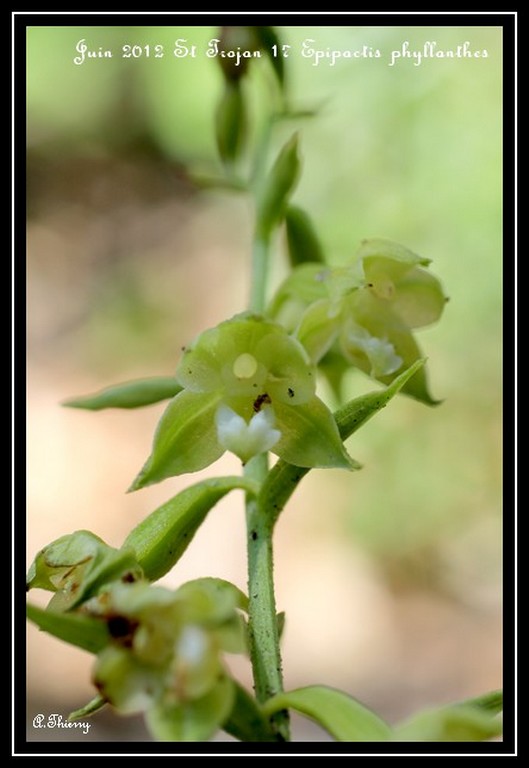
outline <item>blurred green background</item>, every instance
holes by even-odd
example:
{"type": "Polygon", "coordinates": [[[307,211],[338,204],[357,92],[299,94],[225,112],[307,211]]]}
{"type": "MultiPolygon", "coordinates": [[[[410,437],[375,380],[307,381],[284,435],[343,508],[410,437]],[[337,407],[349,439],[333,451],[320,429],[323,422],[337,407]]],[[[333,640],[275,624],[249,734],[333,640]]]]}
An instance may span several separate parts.
{"type": "MultiPolygon", "coordinates": [[[[331,264],[347,263],[362,237],[388,237],[429,258],[450,299],[440,324],[417,334],[428,362],[432,394],[444,402],[433,410],[402,397],[350,440],[349,451],[365,468],[353,476],[331,471],[310,473],[277,530],[278,605],[287,611],[285,670],[287,686],[320,682],[343,686],[395,721],[417,708],[501,686],[501,501],[502,167],[502,35],[499,27],[277,27],[281,40],[293,47],[286,63],[291,100],[296,109],[318,109],[318,116],[282,123],[273,137],[277,148],[298,128],[304,169],[293,200],[311,213],[331,264]],[[444,52],[467,42],[487,57],[400,60],[390,68],[390,53],[407,41],[415,51],[431,40],[444,52]],[[300,54],[304,39],[323,50],[380,49],[382,57],[325,60],[317,66],[300,54]]],[[[219,167],[214,135],[214,113],[223,83],[217,62],[204,56],[207,41],[219,35],[215,27],[41,27],[27,29],[28,185],[28,326],[29,462],[28,561],[50,540],[78,528],[90,528],[117,547],[135,522],[197,476],[125,496],[124,492],[146,457],[162,405],[134,412],[82,413],[59,408],[59,401],[137,376],[172,373],[181,347],[200,331],[246,308],[252,223],[252,205],[241,195],[198,187],[195,175],[213,175],[219,167]],[[114,58],[95,58],[75,66],[76,44],[83,37],[90,48],[114,51],[114,58]],[[171,54],[179,37],[197,46],[197,57],[178,59],[171,54]],[[124,45],[150,46],[150,56],[125,59],[119,53],[124,45]],[[164,45],[164,58],[154,58],[154,45],[164,45]]],[[[92,693],[87,678],[91,660],[30,631],[30,709],[77,706],[92,693]],[[72,653],[70,687],[61,678],[62,653],[72,653]],[[42,668],[42,653],[51,661],[42,668]]],[[[245,585],[242,503],[236,496],[212,514],[172,579],[215,574],[245,585]]],[[[256,116],[262,113],[270,92],[271,70],[259,61],[244,85],[256,116]]],[[[286,271],[283,241],[277,238],[272,278],[275,285],[286,271]]],[[[99,734],[118,739],[125,725],[99,720],[99,734]]],[[[350,396],[376,387],[360,374],[350,379],[350,396]]],[[[239,470],[227,457],[207,474],[239,470]]],[[[29,738],[59,738],[30,730],[29,738]]]]}

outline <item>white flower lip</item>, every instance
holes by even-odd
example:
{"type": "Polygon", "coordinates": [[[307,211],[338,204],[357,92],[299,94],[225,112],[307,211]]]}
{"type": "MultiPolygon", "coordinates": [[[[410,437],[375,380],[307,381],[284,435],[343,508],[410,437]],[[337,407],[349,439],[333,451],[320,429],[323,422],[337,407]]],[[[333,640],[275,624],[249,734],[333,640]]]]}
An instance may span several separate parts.
{"type": "Polygon", "coordinates": [[[391,374],[398,370],[403,362],[402,358],[396,354],[393,344],[386,339],[378,338],[370,335],[365,329],[359,327],[349,334],[349,341],[363,351],[370,361],[372,368],[371,375],[375,376],[382,376],[391,374]]]}
{"type": "Polygon", "coordinates": [[[217,436],[221,446],[237,455],[244,463],[254,456],[270,450],[279,440],[281,436],[281,432],[273,427],[274,423],[274,414],[272,409],[266,407],[253,415],[249,423],[230,408],[224,404],[219,406],[216,413],[217,436]]]}

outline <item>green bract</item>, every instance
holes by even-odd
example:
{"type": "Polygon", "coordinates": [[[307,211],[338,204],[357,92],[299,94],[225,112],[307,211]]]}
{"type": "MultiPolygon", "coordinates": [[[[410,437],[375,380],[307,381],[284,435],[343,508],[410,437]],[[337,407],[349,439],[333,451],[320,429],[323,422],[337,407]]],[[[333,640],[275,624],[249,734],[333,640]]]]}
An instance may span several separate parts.
{"type": "MultiPolygon", "coordinates": [[[[353,365],[386,385],[423,355],[412,334],[412,330],[433,323],[439,319],[446,301],[439,280],[424,269],[430,261],[391,241],[379,239],[363,240],[352,264],[347,268],[329,269],[317,264],[306,264],[294,270],[277,293],[270,310],[272,315],[284,323],[302,343],[314,363],[322,362],[325,370],[326,356],[331,353],[335,374],[337,350],[342,357],[341,372],[349,365],[353,365]]],[[[424,370],[420,369],[402,390],[427,403],[435,403],[428,392],[424,370]]]]}
{"type": "Polygon", "coordinates": [[[176,379],[184,389],[170,403],[157,426],[152,454],[132,486],[134,490],[171,476],[202,469],[217,459],[227,450],[236,454],[244,463],[257,454],[271,450],[289,463],[304,467],[334,467],[355,468],[355,464],[346,453],[331,413],[315,393],[315,370],[303,346],[281,326],[260,316],[244,313],[202,333],[184,353],[177,370],[176,379]]]}

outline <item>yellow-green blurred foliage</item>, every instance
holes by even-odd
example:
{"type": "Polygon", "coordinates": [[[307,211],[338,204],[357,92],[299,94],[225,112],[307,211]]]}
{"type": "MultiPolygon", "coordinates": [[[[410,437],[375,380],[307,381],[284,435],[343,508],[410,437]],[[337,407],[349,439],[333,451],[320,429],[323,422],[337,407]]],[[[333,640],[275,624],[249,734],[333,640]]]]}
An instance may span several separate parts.
{"type": "MultiPolygon", "coordinates": [[[[287,684],[334,683],[381,706],[389,717],[405,716],[416,704],[432,703],[500,686],[501,282],[501,29],[492,27],[278,27],[282,41],[292,46],[286,65],[292,106],[318,114],[280,124],[275,135],[275,148],[298,128],[304,169],[293,199],[311,213],[331,264],[347,263],[362,237],[388,237],[429,258],[450,299],[440,324],[417,335],[428,361],[432,394],[444,402],[432,409],[401,397],[349,441],[350,453],[365,466],[356,474],[311,472],[277,529],[278,604],[287,611],[285,670],[287,684]],[[388,61],[406,40],[416,51],[432,40],[442,52],[467,42],[488,57],[388,61]],[[317,67],[300,53],[306,38],[321,50],[380,49],[382,57],[324,60],[317,67]]],[[[253,209],[242,195],[198,188],[192,177],[218,170],[213,115],[223,82],[216,62],[203,54],[208,40],[218,35],[214,27],[43,27],[28,28],[28,183],[29,559],[51,539],[78,528],[90,528],[117,547],[136,521],[196,477],[177,479],[127,497],[123,493],[147,455],[162,405],[135,412],[85,413],[60,409],[59,401],[129,378],[173,372],[181,347],[198,332],[246,308],[253,209]],[[83,37],[90,48],[112,49],[114,56],[74,65],[75,45],[83,37]],[[171,53],[179,37],[197,46],[197,56],[178,59],[171,53]],[[150,57],[120,58],[121,45],[150,46],[150,57]],[[164,58],[154,58],[155,44],[164,45],[164,58]]],[[[191,576],[220,575],[245,585],[242,501],[237,495],[214,511],[174,574],[174,583],[191,576]]],[[[33,638],[30,674],[37,695],[61,696],[60,664],[46,673],[37,661],[44,648],[49,659],[64,652],[57,642],[40,636],[33,638]]],[[[267,62],[260,61],[243,86],[257,120],[269,98],[272,74],[267,62]]],[[[282,238],[277,238],[272,277],[275,284],[287,270],[282,238]]],[[[359,374],[347,381],[350,396],[377,386],[359,374]]],[[[208,474],[239,470],[226,458],[208,474]]],[[[83,679],[73,705],[91,693],[83,679]]],[[[85,678],[91,662],[75,662],[85,678]]]]}

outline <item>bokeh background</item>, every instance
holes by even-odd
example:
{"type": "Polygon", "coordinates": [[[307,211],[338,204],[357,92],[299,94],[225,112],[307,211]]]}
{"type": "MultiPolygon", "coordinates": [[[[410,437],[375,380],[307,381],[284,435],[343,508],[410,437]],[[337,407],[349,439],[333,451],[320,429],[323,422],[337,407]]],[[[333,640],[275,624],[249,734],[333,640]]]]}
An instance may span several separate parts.
{"type": "MultiPolygon", "coordinates": [[[[304,171],[293,199],[311,213],[331,264],[347,263],[362,237],[387,237],[429,258],[450,299],[442,322],[417,336],[427,357],[432,394],[444,402],[433,410],[402,396],[348,442],[351,454],[365,466],[361,472],[313,471],[305,478],[278,524],[276,536],[277,603],[287,616],[283,643],[285,683],[288,688],[319,682],[346,689],[394,723],[421,707],[446,703],[501,686],[501,223],[501,29],[496,27],[277,27],[283,42],[293,46],[287,64],[291,101],[300,110],[317,108],[318,116],[281,125],[273,138],[277,149],[294,129],[299,129],[304,171]],[[429,40],[446,52],[469,40],[471,50],[487,50],[488,57],[402,60],[389,67],[390,53],[406,41],[417,51],[429,40]],[[382,57],[314,63],[300,55],[302,41],[312,38],[319,49],[380,49],[382,57]]],[[[174,372],[181,346],[202,330],[246,308],[253,209],[244,196],[200,187],[194,178],[218,171],[213,116],[222,86],[219,64],[203,55],[208,40],[219,35],[215,27],[34,27],[27,28],[28,169],[27,276],[28,314],[28,566],[37,550],[64,533],[87,527],[116,547],[139,520],[182,488],[204,476],[239,472],[236,460],[226,457],[204,472],[127,495],[125,491],[146,458],[163,404],[135,411],[85,412],[61,407],[61,401],[126,379],[174,372]],[[91,48],[111,49],[115,56],[74,65],[75,45],[83,37],[91,48]],[[164,45],[165,58],[120,58],[124,44],[164,45]],[[177,37],[197,46],[197,58],[176,59],[171,54],[177,37]]],[[[90,735],[31,728],[36,713],[67,713],[92,697],[90,656],[28,627],[28,740],[148,740],[141,719],[124,719],[103,711],[93,718],[90,735]]],[[[176,585],[190,578],[211,574],[246,586],[242,495],[233,493],[213,510],[188,551],[163,583],[176,585]]],[[[266,62],[258,62],[246,85],[256,119],[268,99],[271,73],[266,62]]],[[[273,286],[287,270],[282,237],[275,243],[273,286]]],[[[323,741],[326,734],[296,719],[296,739],[323,741]]],[[[358,373],[348,384],[351,396],[377,386],[358,373]]],[[[234,659],[233,669],[249,685],[248,666],[234,659]]]]}

